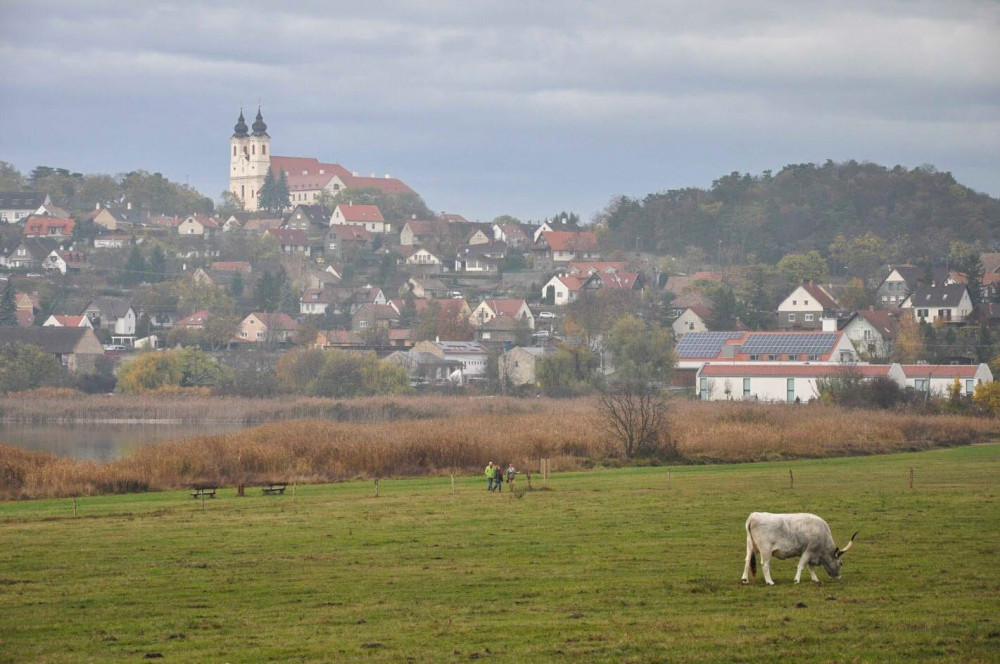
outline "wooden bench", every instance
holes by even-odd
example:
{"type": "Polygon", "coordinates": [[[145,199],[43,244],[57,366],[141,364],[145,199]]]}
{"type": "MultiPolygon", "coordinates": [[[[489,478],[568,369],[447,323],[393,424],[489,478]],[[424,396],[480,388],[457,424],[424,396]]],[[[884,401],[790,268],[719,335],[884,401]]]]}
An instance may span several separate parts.
{"type": "Polygon", "coordinates": [[[213,498],[216,496],[217,488],[216,486],[202,485],[195,485],[190,495],[194,498],[202,498],[206,497],[213,498]]]}
{"type": "Polygon", "coordinates": [[[266,495],[282,494],[285,492],[287,485],[286,483],[271,483],[266,486],[262,488],[262,493],[266,495]]]}

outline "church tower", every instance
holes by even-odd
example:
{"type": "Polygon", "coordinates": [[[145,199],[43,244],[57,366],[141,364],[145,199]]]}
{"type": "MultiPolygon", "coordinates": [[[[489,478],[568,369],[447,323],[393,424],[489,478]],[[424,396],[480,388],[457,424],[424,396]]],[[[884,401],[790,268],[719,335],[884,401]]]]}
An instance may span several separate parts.
{"type": "Polygon", "coordinates": [[[231,140],[230,190],[242,203],[244,210],[255,211],[259,209],[257,199],[260,189],[263,185],[270,162],[270,138],[259,107],[253,127],[248,128],[241,109],[231,140]]]}

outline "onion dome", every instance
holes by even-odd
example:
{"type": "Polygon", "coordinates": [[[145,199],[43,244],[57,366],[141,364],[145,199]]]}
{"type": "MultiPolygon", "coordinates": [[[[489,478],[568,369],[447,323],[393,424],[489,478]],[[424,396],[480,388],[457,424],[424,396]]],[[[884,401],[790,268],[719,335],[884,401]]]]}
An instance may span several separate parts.
{"type": "Polygon", "coordinates": [[[264,123],[260,109],[258,107],[258,113],[257,113],[255,121],[252,126],[254,136],[265,136],[266,134],[267,125],[264,123]]]}
{"type": "Polygon", "coordinates": [[[248,136],[248,128],[244,117],[241,109],[239,117],[237,123],[234,128],[234,137],[243,138],[248,136]]]}

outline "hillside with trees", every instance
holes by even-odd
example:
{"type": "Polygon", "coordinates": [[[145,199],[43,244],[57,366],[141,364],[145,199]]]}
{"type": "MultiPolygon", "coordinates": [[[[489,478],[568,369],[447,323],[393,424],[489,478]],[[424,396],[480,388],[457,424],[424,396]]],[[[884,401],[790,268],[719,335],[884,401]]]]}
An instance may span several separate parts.
{"type": "Polygon", "coordinates": [[[959,185],[951,174],[926,166],[911,169],[851,161],[842,163],[827,161],[824,165],[806,164],[788,165],[777,173],[766,171],[760,175],[732,173],[714,181],[711,189],[685,188],[650,194],[641,200],[624,196],[614,199],[596,218],[603,246],[613,249],[647,251],[678,256],[701,251],[710,261],[728,265],[760,263],[775,264],[785,255],[818,251],[826,259],[839,250],[852,254],[851,245],[861,238],[885,245],[885,262],[944,258],[953,242],[964,242],[984,250],[997,250],[1000,227],[1000,200],[959,185]]]}

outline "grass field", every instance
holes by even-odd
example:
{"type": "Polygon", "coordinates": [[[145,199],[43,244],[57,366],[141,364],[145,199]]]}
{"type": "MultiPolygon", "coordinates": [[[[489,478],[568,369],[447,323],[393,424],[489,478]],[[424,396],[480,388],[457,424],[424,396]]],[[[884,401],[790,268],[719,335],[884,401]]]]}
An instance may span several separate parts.
{"type": "Polygon", "coordinates": [[[543,490],[489,495],[480,477],[444,478],[381,481],[377,498],[371,481],[305,486],[273,498],[250,488],[242,499],[229,489],[203,504],[182,492],[80,498],[76,518],[72,499],[0,502],[0,662],[287,662],[381,661],[392,662],[680,662],[923,661],[994,662],[1000,660],[1000,508],[1000,444],[904,454],[742,465],[635,468],[552,474],[543,490]],[[774,562],[775,587],[740,586],[748,511],[816,511],[829,521],[838,545],[860,529],[840,580],[793,585],[795,561],[774,562]]]}

